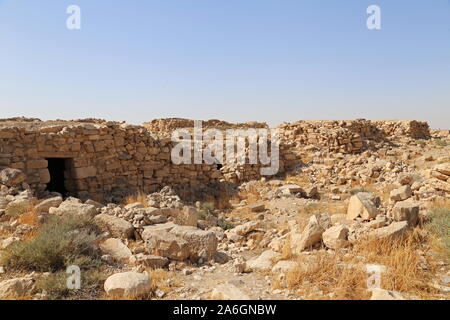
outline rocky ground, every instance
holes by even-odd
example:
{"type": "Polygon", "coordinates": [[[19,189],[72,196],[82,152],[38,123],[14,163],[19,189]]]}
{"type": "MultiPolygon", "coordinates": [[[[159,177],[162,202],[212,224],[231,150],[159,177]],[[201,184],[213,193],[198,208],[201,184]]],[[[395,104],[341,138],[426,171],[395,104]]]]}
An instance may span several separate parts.
{"type": "Polygon", "coordinates": [[[49,192],[45,198],[38,199],[24,182],[26,176],[18,169],[4,168],[1,172],[0,207],[0,299],[301,299],[450,299],[450,227],[450,137],[435,132],[435,137],[427,140],[401,138],[380,144],[360,154],[326,153],[308,148],[295,150],[302,157],[302,164],[285,176],[272,179],[266,178],[237,185],[236,196],[225,201],[185,203],[169,186],[150,195],[140,194],[131,196],[122,203],[101,204],[91,200],[84,201],[49,192]],[[81,271],[81,286],[78,291],[67,288],[67,266],[77,265],[81,271]],[[380,270],[379,289],[367,282],[373,275],[371,270],[380,270]]]}

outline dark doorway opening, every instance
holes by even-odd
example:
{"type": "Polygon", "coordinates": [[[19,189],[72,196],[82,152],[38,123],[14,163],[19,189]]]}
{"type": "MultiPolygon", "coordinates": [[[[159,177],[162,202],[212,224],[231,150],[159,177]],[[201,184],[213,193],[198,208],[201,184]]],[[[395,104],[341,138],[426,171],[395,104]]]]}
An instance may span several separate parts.
{"type": "Polygon", "coordinates": [[[48,158],[48,168],[50,175],[50,181],[47,185],[47,190],[51,192],[57,192],[66,197],[67,191],[65,184],[65,179],[66,165],[68,159],[60,158],[48,158]]]}

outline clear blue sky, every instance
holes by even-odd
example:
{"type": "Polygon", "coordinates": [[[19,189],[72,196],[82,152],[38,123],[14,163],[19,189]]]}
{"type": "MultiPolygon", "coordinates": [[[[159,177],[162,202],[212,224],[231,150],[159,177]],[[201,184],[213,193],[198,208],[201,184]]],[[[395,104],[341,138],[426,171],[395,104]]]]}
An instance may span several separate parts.
{"type": "Polygon", "coordinates": [[[95,117],[139,123],[160,117],[184,117],[198,119],[216,118],[231,121],[268,121],[271,125],[303,119],[415,119],[428,120],[434,128],[450,128],[450,0],[201,0],[38,0],[0,0],[0,117],[23,115],[46,119],[95,117]],[[82,15],[82,30],[72,32],[66,28],[66,7],[72,4],[80,5],[82,15]],[[382,31],[369,31],[366,26],[366,8],[372,4],[380,5],[382,12],[382,31]]]}

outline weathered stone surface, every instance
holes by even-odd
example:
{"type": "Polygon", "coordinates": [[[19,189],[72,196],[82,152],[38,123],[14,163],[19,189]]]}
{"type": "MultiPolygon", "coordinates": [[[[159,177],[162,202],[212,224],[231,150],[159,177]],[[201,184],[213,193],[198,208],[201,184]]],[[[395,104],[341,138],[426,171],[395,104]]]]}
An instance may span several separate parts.
{"type": "Polygon", "coordinates": [[[106,232],[109,232],[113,237],[122,238],[126,238],[131,239],[134,235],[134,229],[133,225],[129,222],[123,219],[113,216],[106,214],[99,214],[94,217],[94,223],[101,229],[106,232]]]}
{"type": "Polygon", "coordinates": [[[138,297],[143,296],[149,293],[151,289],[151,281],[148,275],[140,273],[132,272],[126,272],[122,273],[118,273],[108,277],[104,284],[104,288],[108,296],[116,298],[134,298],[138,297]]]}
{"type": "Polygon", "coordinates": [[[290,195],[299,194],[297,193],[303,194],[304,191],[303,188],[295,184],[291,184],[282,186],[281,187],[277,189],[280,190],[282,194],[286,195],[290,195]]]}
{"type": "Polygon", "coordinates": [[[131,251],[120,239],[114,238],[109,238],[102,242],[101,242],[99,246],[102,251],[107,254],[111,255],[114,259],[119,260],[127,260],[132,256],[132,252],[131,251]]]}
{"type": "Polygon", "coordinates": [[[21,170],[9,168],[7,168],[0,171],[0,179],[1,183],[11,187],[15,186],[25,181],[26,177],[26,176],[21,170]]]}
{"type": "Polygon", "coordinates": [[[450,176],[450,164],[448,161],[447,163],[443,163],[436,166],[435,169],[437,171],[445,175],[450,176]]]}
{"type": "Polygon", "coordinates": [[[133,256],[131,256],[129,260],[131,264],[136,265],[137,265],[141,264],[151,268],[156,269],[163,268],[169,264],[169,259],[168,259],[164,257],[153,255],[148,255],[141,253],[140,253],[133,256]]]}
{"type": "Polygon", "coordinates": [[[206,231],[190,226],[178,226],[176,225],[173,227],[168,224],[165,224],[169,226],[163,226],[159,228],[147,228],[144,230],[143,237],[146,241],[146,246],[149,253],[163,256],[170,259],[182,261],[188,259],[192,261],[196,261],[201,258],[204,259],[209,260],[213,258],[217,248],[217,239],[213,231],[206,231]]]}
{"type": "Polygon", "coordinates": [[[249,271],[266,271],[271,269],[274,264],[276,259],[280,258],[280,254],[275,252],[271,250],[267,250],[257,257],[246,262],[246,265],[249,271]]]}
{"type": "Polygon", "coordinates": [[[260,226],[260,222],[258,221],[250,221],[243,224],[239,225],[234,228],[230,230],[230,233],[233,233],[240,236],[243,236],[253,231],[258,229],[260,226]]]}
{"type": "Polygon", "coordinates": [[[336,249],[348,246],[348,242],[347,238],[349,230],[346,226],[342,225],[338,225],[327,229],[322,235],[323,241],[326,246],[331,249],[336,249]]]}
{"type": "Polygon", "coordinates": [[[400,201],[402,202],[397,202],[392,210],[392,216],[395,221],[407,221],[410,226],[414,226],[418,223],[419,213],[419,206],[416,204],[412,202],[408,201],[400,201]]]}
{"type": "Polygon", "coordinates": [[[304,250],[321,241],[323,232],[331,226],[331,219],[328,214],[324,213],[325,214],[315,214],[311,216],[305,228],[300,235],[296,235],[295,233],[291,235],[291,245],[295,253],[299,253],[304,250]]]}
{"type": "Polygon", "coordinates": [[[97,213],[97,208],[91,205],[85,204],[84,204],[78,199],[73,198],[69,198],[62,202],[58,208],[52,211],[54,214],[61,215],[78,215],[88,217],[92,217],[96,215],[97,213]]]}
{"type": "Polygon", "coordinates": [[[214,300],[251,300],[251,298],[241,290],[232,284],[228,283],[224,284],[219,285],[213,289],[211,293],[210,298],[214,300]]]}
{"type": "Polygon", "coordinates": [[[182,211],[177,214],[175,218],[175,223],[179,225],[190,226],[197,227],[198,217],[198,213],[196,209],[195,208],[186,206],[187,207],[184,207],[182,211]]]}
{"type": "Polygon", "coordinates": [[[347,211],[347,219],[352,220],[360,217],[366,220],[375,218],[379,212],[377,208],[377,202],[379,201],[376,196],[370,193],[364,192],[360,192],[350,198],[349,205],[347,211]]]}
{"type": "Polygon", "coordinates": [[[286,273],[295,270],[298,266],[298,264],[294,261],[285,260],[281,260],[276,263],[271,270],[272,270],[272,273],[279,273],[281,272],[286,273]]]}
{"type": "Polygon", "coordinates": [[[177,226],[177,225],[172,222],[169,222],[165,223],[157,224],[149,226],[145,226],[144,229],[141,234],[142,239],[145,241],[149,240],[154,233],[158,231],[168,232],[172,229],[177,226]]]}
{"type": "Polygon", "coordinates": [[[96,167],[90,166],[91,167],[87,167],[75,168],[73,172],[75,178],[78,179],[84,179],[90,177],[95,177],[97,173],[97,171],[96,167]]]}
{"type": "Polygon", "coordinates": [[[397,189],[392,190],[390,193],[390,199],[394,201],[402,201],[407,199],[411,197],[412,195],[412,191],[410,186],[409,185],[405,185],[397,189]]]}
{"type": "Polygon", "coordinates": [[[251,212],[261,212],[265,211],[265,205],[262,203],[255,203],[248,206],[248,207],[251,212]]]}
{"type": "Polygon", "coordinates": [[[18,278],[7,280],[0,282],[0,300],[9,299],[14,299],[23,298],[31,294],[34,287],[34,280],[31,278],[24,277],[26,278],[18,278]]]}
{"type": "Polygon", "coordinates": [[[50,198],[46,199],[45,199],[38,203],[35,207],[35,209],[39,212],[43,212],[48,213],[49,209],[52,207],[56,208],[60,206],[60,205],[63,201],[62,197],[58,196],[50,198]]]}
{"type": "Polygon", "coordinates": [[[408,228],[408,222],[406,221],[403,221],[399,222],[394,222],[388,226],[374,230],[370,234],[378,238],[382,238],[399,236],[403,234],[408,228]]]}

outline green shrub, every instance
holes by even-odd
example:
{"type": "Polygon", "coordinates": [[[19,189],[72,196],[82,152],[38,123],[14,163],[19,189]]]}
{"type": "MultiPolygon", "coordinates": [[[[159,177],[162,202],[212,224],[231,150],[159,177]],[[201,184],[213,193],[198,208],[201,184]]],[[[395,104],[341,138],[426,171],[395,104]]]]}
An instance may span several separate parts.
{"type": "Polygon", "coordinates": [[[209,202],[202,204],[201,208],[202,209],[198,211],[198,219],[201,220],[206,220],[211,216],[214,209],[214,204],[212,203],[207,203],[209,202]]]}
{"type": "Polygon", "coordinates": [[[89,299],[87,298],[94,299],[99,298],[99,296],[102,291],[102,285],[107,278],[106,274],[98,270],[87,270],[81,272],[81,285],[79,290],[72,290],[67,287],[67,280],[70,275],[63,271],[52,273],[49,275],[38,278],[36,282],[36,289],[40,292],[45,291],[47,294],[46,298],[51,300],[72,299],[89,299]]]}
{"type": "Polygon", "coordinates": [[[230,222],[224,219],[219,219],[217,225],[221,228],[225,230],[231,229],[234,228],[234,225],[230,222]]]}
{"type": "Polygon", "coordinates": [[[447,258],[450,259],[450,207],[445,207],[431,210],[428,216],[430,221],[426,225],[426,229],[436,235],[440,239],[439,244],[444,251],[447,258]]]}
{"type": "Polygon", "coordinates": [[[51,217],[45,224],[41,226],[35,238],[29,241],[16,243],[7,248],[2,256],[2,264],[13,269],[45,271],[56,271],[64,269],[70,265],[77,265],[81,268],[86,268],[98,266],[99,264],[98,252],[94,249],[94,244],[98,239],[99,232],[89,219],[78,216],[67,215],[62,217],[56,216],[51,217]]]}
{"type": "Polygon", "coordinates": [[[448,142],[444,140],[440,139],[436,139],[438,140],[435,140],[435,143],[437,146],[444,147],[448,145],[448,142]]]}

